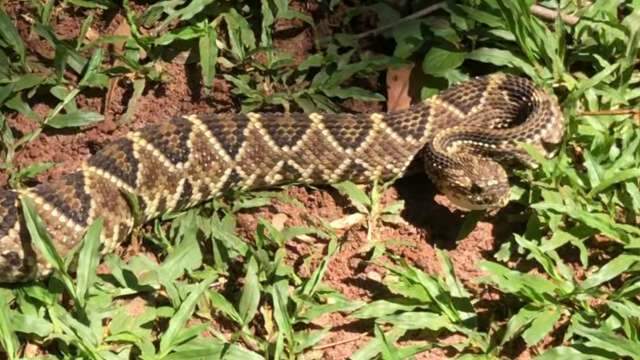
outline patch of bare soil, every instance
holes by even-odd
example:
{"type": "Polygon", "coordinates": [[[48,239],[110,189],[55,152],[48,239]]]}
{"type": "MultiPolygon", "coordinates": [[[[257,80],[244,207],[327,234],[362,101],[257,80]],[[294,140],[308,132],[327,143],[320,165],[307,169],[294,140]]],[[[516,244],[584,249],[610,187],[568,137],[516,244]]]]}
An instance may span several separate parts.
{"type": "MultiPolygon", "coordinates": [[[[390,203],[396,200],[404,200],[406,205],[402,216],[408,223],[400,226],[379,225],[375,233],[376,238],[387,240],[388,252],[403,258],[411,264],[433,275],[441,272],[441,265],[436,253],[437,248],[446,249],[453,263],[455,273],[474,295],[487,300],[483,305],[496,306],[494,302],[497,298],[474,281],[482,274],[477,266],[478,262],[488,259],[499,244],[496,240],[495,218],[480,221],[472,231],[462,239],[455,240],[466,214],[449,208],[446,199],[436,193],[426,176],[418,175],[400,180],[384,194],[383,203],[390,203]]],[[[366,230],[358,225],[338,233],[343,245],[330,263],[324,281],[351,299],[367,301],[384,298],[390,295],[380,281],[387,274],[385,269],[374,263],[385,262],[384,257],[372,264],[363,250],[367,246],[366,230]]],[[[288,195],[301,202],[303,206],[277,202],[273,206],[239,216],[239,225],[242,233],[248,235],[255,233],[258,217],[274,222],[283,222],[287,226],[304,226],[309,224],[309,220],[322,218],[329,222],[340,219],[354,211],[340,194],[330,188],[318,189],[295,187],[287,189],[288,195]]],[[[318,347],[324,359],[345,359],[372,339],[372,323],[339,314],[330,314],[313,323],[322,326],[331,326],[332,331],[318,347]]],[[[300,275],[308,275],[313,269],[305,268],[302,261],[305,257],[320,258],[324,253],[327,244],[293,241],[288,245],[290,262],[300,275]]],[[[440,359],[452,356],[441,349],[436,349],[420,355],[417,359],[440,359]]]]}
{"type": "MultiPolygon", "coordinates": [[[[200,86],[199,70],[194,65],[185,65],[179,56],[161,65],[166,81],[148,86],[139,101],[132,122],[118,126],[117,121],[124,112],[132,92],[132,84],[126,77],[117,81],[108,97],[105,89],[78,97],[78,105],[104,114],[105,121],[96,126],[80,131],[47,131],[20,151],[16,160],[17,165],[24,166],[35,162],[52,161],[56,166],[38,177],[39,182],[54,179],[77,168],[81,162],[109,142],[130,130],[152,123],[159,122],[180,114],[199,112],[220,112],[236,110],[229,85],[221,80],[216,81],[212,94],[205,93],[200,86]]],[[[418,175],[401,180],[385,194],[385,203],[397,199],[405,200],[406,206],[403,216],[408,224],[394,227],[382,225],[376,235],[381,239],[395,239],[389,244],[390,251],[429,273],[439,273],[440,267],[435,248],[447,249],[454,265],[456,274],[475,295],[484,294],[485,290],[474,281],[480,274],[477,263],[489,258],[499,245],[496,240],[496,222],[501,221],[500,216],[479,222],[473,231],[461,239],[456,239],[465,215],[448,207],[446,201],[437,195],[427,177],[418,175]]],[[[371,300],[387,295],[378,280],[384,276],[384,269],[369,263],[360,249],[366,245],[366,230],[356,227],[344,231],[342,235],[343,245],[329,266],[325,281],[351,299],[371,300]]],[[[338,219],[353,211],[346,200],[332,190],[294,187],[286,191],[303,204],[303,208],[281,203],[255,213],[241,215],[239,220],[242,231],[253,233],[259,215],[270,219],[279,214],[285,214],[278,219],[288,226],[306,225],[309,218],[338,219]]],[[[371,339],[372,325],[340,314],[331,314],[319,320],[323,326],[331,326],[332,332],[322,343],[318,351],[323,359],[345,359],[371,339]]],[[[313,35],[308,27],[296,21],[279,24],[276,34],[278,46],[294,54],[297,60],[303,60],[315,48],[313,35]]],[[[42,39],[33,35],[29,20],[29,10],[23,2],[10,2],[6,7],[11,17],[16,20],[21,35],[35,56],[51,60],[53,56],[51,47],[42,39]]],[[[64,8],[53,13],[52,24],[57,36],[63,39],[75,37],[85,13],[64,8]]],[[[300,243],[290,244],[289,260],[300,267],[301,273],[313,271],[304,268],[301,259],[310,254],[322,255],[326,244],[300,243]]],[[[121,13],[103,13],[92,30],[101,35],[112,34],[124,20],[121,13]]],[[[19,114],[7,114],[12,128],[20,134],[35,129],[35,123],[19,114]]],[[[35,111],[41,115],[50,110],[55,102],[50,96],[34,96],[30,101],[35,111]]],[[[451,356],[440,349],[418,356],[419,359],[439,359],[451,356]]],[[[358,110],[377,110],[381,104],[365,105],[359,104],[358,110]]],[[[313,10],[300,5],[298,10],[308,12],[313,10]]],[[[128,306],[134,314],[137,304],[132,303],[128,306]]],[[[6,179],[0,176],[0,185],[5,186],[6,179]]]]}

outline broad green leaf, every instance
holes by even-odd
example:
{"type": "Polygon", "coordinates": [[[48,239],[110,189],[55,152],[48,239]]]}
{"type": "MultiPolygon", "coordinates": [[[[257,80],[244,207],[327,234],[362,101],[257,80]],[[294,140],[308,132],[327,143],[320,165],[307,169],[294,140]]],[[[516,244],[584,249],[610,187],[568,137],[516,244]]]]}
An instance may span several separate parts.
{"type": "Polygon", "coordinates": [[[212,87],[214,78],[215,79],[218,54],[218,48],[216,43],[217,37],[217,30],[211,25],[206,23],[203,35],[199,39],[199,49],[201,70],[204,84],[207,87],[212,87]]]}
{"type": "Polygon", "coordinates": [[[380,341],[382,358],[384,360],[401,360],[397,355],[397,349],[394,344],[392,340],[387,338],[386,334],[381,330],[379,326],[375,326],[374,331],[375,337],[380,341]]]}
{"type": "Polygon", "coordinates": [[[438,331],[444,329],[454,331],[455,327],[454,325],[447,316],[429,312],[406,312],[396,315],[379,316],[375,321],[382,324],[390,324],[410,330],[416,330],[427,329],[433,331],[438,331]]]}
{"type": "Polygon", "coordinates": [[[549,332],[553,330],[556,324],[562,315],[562,310],[558,307],[552,306],[541,309],[535,316],[528,329],[525,330],[522,334],[522,338],[524,339],[528,346],[533,346],[543,339],[549,332]]]}
{"type": "Polygon", "coordinates": [[[158,27],[163,28],[165,27],[173,21],[177,20],[184,21],[191,19],[198,14],[201,13],[206,6],[214,2],[214,0],[192,0],[187,3],[187,5],[179,9],[174,8],[166,12],[169,14],[158,27]]]}
{"type": "Polygon", "coordinates": [[[518,272],[507,268],[499,264],[485,261],[480,264],[480,268],[487,272],[489,275],[485,277],[492,284],[505,292],[516,294],[539,302],[544,302],[547,295],[554,295],[558,288],[553,282],[539,275],[518,272]]]}
{"type": "Polygon", "coordinates": [[[501,341],[501,344],[504,344],[514,339],[517,334],[521,333],[523,329],[527,326],[534,320],[541,310],[533,305],[529,304],[521,308],[515,315],[510,317],[505,332],[501,341]]]}
{"type": "Polygon", "coordinates": [[[324,328],[320,330],[311,330],[297,331],[295,334],[294,339],[296,343],[294,353],[301,353],[306,350],[316,345],[324,339],[330,332],[331,328],[324,328]]]}
{"type": "Polygon", "coordinates": [[[0,9],[0,38],[6,42],[16,53],[19,57],[22,63],[25,59],[25,47],[23,42],[16,28],[13,23],[13,20],[3,11],[5,10],[0,9]]]}
{"type": "Polygon", "coordinates": [[[256,41],[255,36],[248,21],[234,9],[231,9],[224,17],[227,26],[229,39],[231,44],[231,50],[238,60],[244,60],[246,56],[246,50],[253,50],[256,46],[256,41]]]}
{"type": "Polygon", "coordinates": [[[174,315],[170,320],[166,331],[160,339],[160,353],[165,355],[172,351],[173,348],[178,345],[177,340],[179,333],[184,327],[193,314],[197,303],[203,293],[210,285],[214,281],[215,277],[206,279],[194,286],[187,297],[182,303],[174,315]]]}
{"type": "Polygon", "coordinates": [[[36,87],[46,81],[46,79],[43,75],[39,74],[28,73],[23,75],[19,77],[13,81],[13,87],[12,89],[14,92],[18,92],[36,87]]]}
{"type": "Polygon", "coordinates": [[[588,196],[593,196],[616,184],[621,183],[627,181],[631,179],[636,179],[640,177],[640,169],[629,169],[615,172],[609,176],[601,180],[598,185],[591,190],[588,194],[588,196]]]}
{"type": "Polygon", "coordinates": [[[401,311],[411,311],[420,306],[420,303],[409,300],[397,299],[390,299],[388,300],[377,300],[369,303],[355,311],[351,316],[362,319],[371,318],[376,318],[388,315],[401,311]]]}
{"type": "Polygon", "coordinates": [[[334,236],[330,236],[331,239],[327,247],[326,254],[309,278],[305,280],[305,281],[302,287],[301,293],[306,296],[313,296],[318,288],[322,284],[322,280],[326,273],[329,263],[337,251],[338,247],[337,241],[334,236]]]}
{"type": "Polygon", "coordinates": [[[451,295],[448,291],[436,277],[432,276],[413,266],[403,264],[402,266],[390,267],[390,270],[394,273],[404,278],[408,282],[423,289],[428,296],[428,299],[434,303],[440,311],[446,315],[450,321],[456,323],[462,320],[461,315],[466,316],[466,314],[461,314],[458,310],[451,295]]]}
{"type": "Polygon", "coordinates": [[[76,111],[71,113],[63,114],[59,114],[55,116],[45,123],[50,127],[60,129],[74,127],[80,127],[85,126],[92,125],[103,120],[104,116],[100,114],[93,112],[76,111]]]}
{"type": "Polygon", "coordinates": [[[243,325],[248,324],[254,317],[257,311],[260,299],[260,285],[257,274],[258,268],[257,261],[253,258],[251,258],[248,263],[246,270],[245,280],[242,293],[239,304],[239,313],[243,321],[243,325]]]}
{"type": "Polygon", "coordinates": [[[11,319],[11,324],[13,328],[17,332],[21,332],[27,334],[33,334],[39,337],[45,337],[50,335],[53,330],[53,325],[48,321],[40,317],[32,316],[28,316],[17,312],[13,312],[11,319]]]}
{"type": "Polygon", "coordinates": [[[425,73],[437,76],[442,76],[450,70],[458,68],[463,63],[465,58],[465,54],[461,52],[448,50],[436,47],[434,47],[428,51],[422,63],[422,68],[425,73]]]}
{"type": "Polygon", "coordinates": [[[640,235],[640,231],[637,227],[625,224],[618,224],[611,217],[606,214],[591,212],[581,209],[545,202],[533,204],[530,207],[540,210],[552,210],[560,213],[565,214],[574,219],[577,220],[590,227],[598,230],[604,234],[614,239],[625,243],[629,241],[630,236],[635,235],[635,236],[640,235]]]}
{"type": "Polygon", "coordinates": [[[305,303],[304,307],[297,315],[297,323],[309,323],[319,318],[324,315],[337,312],[343,312],[347,313],[355,310],[363,306],[363,303],[359,301],[350,301],[345,298],[334,294],[330,295],[326,295],[322,296],[327,298],[327,303],[319,304],[310,301],[305,303]]]}
{"type": "MultiPolygon", "coordinates": [[[[377,336],[366,344],[353,354],[351,355],[350,359],[355,360],[365,360],[374,359],[376,356],[384,351],[383,349],[386,347],[386,343],[393,342],[397,341],[399,338],[405,334],[407,330],[402,328],[393,328],[388,332],[384,334],[385,340],[381,336],[377,336]]],[[[381,331],[377,331],[381,334],[382,335],[381,331]]]]}
{"type": "Polygon", "coordinates": [[[113,4],[106,0],[94,0],[90,1],[82,0],[67,0],[68,2],[77,6],[86,8],[107,9],[111,6],[113,6],[113,4]]]}
{"type": "Polygon", "coordinates": [[[199,339],[174,347],[172,353],[162,358],[163,360],[210,359],[241,360],[264,360],[264,357],[241,346],[222,342],[220,340],[212,338],[199,339]]]}
{"type": "Polygon", "coordinates": [[[588,339],[584,344],[588,346],[602,349],[613,353],[623,357],[629,357],[633,359],[640,359],[640,348],[636,342],[619,335],[613,332],[604,326],[597,328],[589,328],[582,325],[573,326],[575,333],[588,339]]]}
{"type": "Polygon", "coordinates": [[[21,180],[24,179],[31,179],[55,166],[55,163],[51,162],[40,162],[34,163],[29,165],[24,168],[22,168],[14,174],[14,177],[21,180]]]}
{"type": "Polygon", "coordinates": [[[371,207],[371,200],[366,193],[362,190],[355,184],[351,182],[347,181],[332,185],[339,191],[339,192],[346,196],[351,202],[359,211],[364,213],[368,212],[367,208],[371,207]]]}
{"type": "Polygon", "coordinates": [[[595,352],[582,352],[588,349],[581,349],[565,346],[559,346],[550,349],[535,358],[535,360],[554,360],[558,359],[569,360],[604,360],[611,359],[610,357],[597,355],[595,352]]]}
{"type": "Polygon", "coordinates": [[[503,23],[499,16],[493,14],[489,11],[482,11],[484,10],[477,7],[472,7],[460,4],[456,4],[456,6],[464,11],[467,16],[479,22],[492,27],[502,27],[503,23]]]}
{"type": "MultiPolygon", "coordinates": [[[[18,359],[18,351],[20,346],[10,320],[12,317],[11,310],[8,303],[8,297],[4,296],[9,294],[2,294],[3,296],[0,296],[0,344],[4,350],[6,355],[8,355],[10,359],[18,359]]],[[[7,292],[10,290],[2,290],[2,292],[7,292]]]]}
{"type": "Polygon", "coordinates": [[[588,90],[593,88],[602,82],[604,82],[612,73],[618,69],[619,65],[618,63],[614,63],[601,70],[601,71],[594,75],[589,79],[580,82],[577,88],[571,92],[569,101],[575,101],[581,96],[588,90]]]}
{"type": "Polygon", "coordinates": [[[94,86],[103,87],[107,85],[99,81],[104,79],[98,76],[98,72],[102,63],[103,57],[103,52],[101,48],[97,48],[93,53],[91,57],[85,66],[83,75],[79,82],[79,87],[88,86],[94,86]]]}
{"type": "Polygon", "coordinates": [[[464,56],[468,59],[500,66],[507,66],[519,69],[530,77],[537,78],[537,72],[534,67],[508,50],[493,48],[488,48],[484,47],[473,50],[464,56]]]}
{"type": "Polygon", "coordinates": [[[607,263],[597,272],[588,276],[586,280],[582,282],[582,288],[586,289],[590,289],[609,281],[627,271],[640,261],[640,257],[635,255],[622,254],[607,263]]]}
{"type": "MultiPolygon", "coordinates": [[[[99,340],[98,336],[102,335],[100,331],[97,335],[91,327],[76,318],[59,304],[56,304],[48,309],[50,316],[58,331],[61,330],[67,338],[71,340],[89,356],[92,358],[97,358],[98,348],[97,348],[99,340]]],[[[100,327],[98,330],[102,330],[100,327]]]]}
{"type": "Polygon", "coordinates": [[[22,93],[17,93],[6,101],[4,105],[8,108],[16,111],[22,114],[28,119],[38,123],[42,121],[40,115],[34,111],[31,107],[23,98],[22,93]]]}
{"type": "Polygon", "coordinates": [[[442,266],[444,281],[452,299],[452,303],[458,315],[466,327],[476,327],[477,315],[473,307],[470,293],[465,288],[461,281],[456,277],[452,261],[448,254],[442,250],[438,249],[437,252],[438,258],[442,266]]]}
{"type": "Polygon", "coordinates": [[[67,289],[75,299],[77,297],[73,283],[67,272],[65,264],[62,258],[58,253],[47,231],[45,226],[36,211],[35,205],[31,199],[22,196],[20,200],[22,211],[30,238],[32,242],[37,248],[44,258],[61,276],[67,289]]]}
{"type": "Polygon", "coordinates": [[[165,46],[170,44],[177,40],[189,40],[199,38],[202,34],[202,30],[194,26],[190,26],[167,32],[158,37],[153,40],[153,44],[157,46],[165,46]]]}
{"type": "MultiPolygon", "coordinates": [[[[197,231],[195,225],[190,232],[179,237],[182,241],[175,246],[161,265],[159,269],[162,276],[165,281],[171,281],[184,274],[185,271],[195,270],[201,266],[202,262],[202,255],[195,234],[197,231]]],[[[184,223],[181,226],[186,227],[184,223]]]]}
{"type": "Polygon", "coordinates": [[[236,310],[231,302],[230,302],[224,297],[219,293],[213,290],[209,290],[207,294],[208,294],[209,298],[214,309],[221,312],[227,316],[232,320],[238,324],[242,325],[243,320],[240,314],[236,310]]]}
{"type": "Polygon", "coordinates": [[[279,333],[284,335],[289,342],[289,344],[293,344],[295,342],[294,335],[294,330],[292,326],[293,321],[289,315],[288,306],[289,303],[288,298],[288,291],[289,285],[286,280],[281,280],[271,286],[271,296],[273,303],[273,316],[278,326],[279,333]]]}

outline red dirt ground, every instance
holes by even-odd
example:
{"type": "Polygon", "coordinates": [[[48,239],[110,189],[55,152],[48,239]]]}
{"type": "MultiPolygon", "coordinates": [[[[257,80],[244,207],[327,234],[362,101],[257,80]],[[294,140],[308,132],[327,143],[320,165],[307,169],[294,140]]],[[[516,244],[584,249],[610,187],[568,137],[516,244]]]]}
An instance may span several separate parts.
{"type": "MultiPolygon", "coordinates": [[[[206,94],[199,85],[198,68],[175,61],[161,64],[166,81],[147,89],[139,101],[133,121],[123,126],[117,126],[116,121],[125,111],[132,87],[128,80],[120,80],[115,84],[109,102],[105,104],[106,92],[98,91],[90,95],[81,95],[78,99],[79,106],[105,114],[105,121],[94,127],[78,131],[48,131],[19,152],[16,161],[21,166],[41,161],[55,161],[56,166],[38,177],[39,182],[53,179],[78,167],[81,162],[105,144],[129,130],[185,113],[238,111],[228,85],[224,80],[216,80],[213,95],[206,94]]],[[[463,221],[464,213],[455,211],[446,206],[446,200],[437,195],[426,176],[414,176],[400,181],[384,195],[386,203],[400,198],[406,201],[406,210],[402,213],[407,225],[381,227],[376,235],[381,239],[395,239],[389,250],[429,273],[441,271],[435,248],[447,249],[454,265],[456,274],[474,294],[488,300],[492,297],[474,281],[481,274],[477,266],[479,261],[490,258],[499,245],[496,240],[496,217],[478,223],[472,232],[459,241],[455,239],[463,221]]],[[[384,288],[375,280],[384,276],[384,270],[374,265],[368,265],[360,251],[366,240],[366,231],[360,227],[345,230],[343,236],[344,244],[329,266],[325,282],[352,299],[371,300],[384,288]]],[[[305,217],[316,217],[331,220],[338,219],[353,211],[346,200],[330,189],[315,190],[295,187],[287,190],[290,195],[304,204],[304,209],[284,204],[277,204],[272,208],[240,216],[240,226],[248,233],[254,232],[257,215],[270,219],[279,214],[285,214],[286,226],[305,224],[305,217]]],[[[371,339],[370,324],[364,325],[347,316],[332,314],[320,322],[333,328],[332,332],[323,342],[324,346],[316,354],[327,359],[344,359],[371,339]]],[[[284,34],[277,41],[277,45],[294,54],[297,59],[302,59],[314,49],[313,34],[308,28],[288,31],[302,25],[295,23],[279,24],[284,34]]],[[[30,33],[29,10],[18,2],[9,2],[5,8],[16,21],[21,35],[33,53],[51,59],[52,49],[45,41],[30,33]]],[[[55,12],[52,22],[56,33],[62,38],[72,38],[77,35],[80,23],[85,16],[68,8],[55,12]]],[[[91,29],[101,34],[112,34],[124,20],[121,13],[108,13],[98,17],[98,27],[91,29]]],[[[291,259],[310,253],[321,254],[323,249],[314,245],[296,243],[291,245],[291,259]]],[[[34,128],[34,123],[16,113],[7,115],[15,131],[23,132],[34,128]]],[[[419,355],[418,359],[441,359],[450,356],[440,349],[419,355]]],[[[45,98],[32,104],[37,113],[43,114],[50,109],[50,99],[45,98]]],[[[352,107],[362,111],[381,109],[381,104],[357,104],[352,107]]],[[[0,175],[0,186],[6,185],[6,176],[0,175]]],[[[390,93],[397,94],[397,89],[389,89],[390,93]]]]}

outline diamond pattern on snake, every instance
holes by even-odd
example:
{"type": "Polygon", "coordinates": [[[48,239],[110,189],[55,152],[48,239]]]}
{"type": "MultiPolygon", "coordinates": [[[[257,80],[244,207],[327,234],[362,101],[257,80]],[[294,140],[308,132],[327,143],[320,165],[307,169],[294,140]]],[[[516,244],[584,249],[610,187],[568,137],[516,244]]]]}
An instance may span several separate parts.
{"type": "Polygon", "coordinates": [[[103,220],[102,242],[104,253],[111,251],[128,236],[138,221],[147,221],[165,212],[186,209],[231,189],[261,189],[290,183],[323,184],[349,180],[361,183],[389,179],[404,175],[416,163],[454,204],[467,209],[497,208],[505,205],[509,195],[508,174],[514,162],[529,164],[533,163],[519,143],[527,143],[548,156],[552,156],[564,133],[564,120],[557,100],[527,79],[505,74],[495,74],[466,81],[403,111],[365,114],[269,113],[186,115],[132,132],[108,145],[84,162],[78,170],[51,182],[21,191],[0,190],[0,282],[11,283],[46,277],[52,269],[30,242],[19,207],[21,196],[32,200],[59,253],[63,256],[77,246],[88,226],[99,217],[103,220]],[[135,219],[130,196],[137,198],[140,219],[135,219]]]}

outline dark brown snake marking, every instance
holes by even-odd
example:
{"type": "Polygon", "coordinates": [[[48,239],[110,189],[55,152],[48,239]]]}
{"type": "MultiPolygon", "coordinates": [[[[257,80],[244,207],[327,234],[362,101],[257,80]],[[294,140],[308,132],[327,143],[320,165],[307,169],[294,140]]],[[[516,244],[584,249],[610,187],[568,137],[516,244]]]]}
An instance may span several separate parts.
{"type": "Polygon", "coordinates": [[[564,130],[564,119],[555,98],[537,88],[529,80],[507,75],[497,74],[467,81],[404,111],[382,114],[246,114],[188,115],[135,131],[108,145],[84,162],[80,169],[57,180],[22,191],[0,191],[0,282],[17,282],[46,276],[52,269],[31,245],[19,210],[19,195],[32,199],[60,255],[64,255],[77,245],[88,226],[99,217],[104,221],[102,236],[104,252],[112,251],[132,230],[135,218],[127,196],[134,195],[139,201],[143,222],[168,211],[188,208],[230,189],[255,189],[290,183],[333,183],[345,180],[364,182],[403,175],[412,162],[420,161],[437,187],[455,203],[467,208],[503,207],[508,199],[509,185],[504,165],[514,160],[529,162],[528,158],[518,143],[530,143],[548,156],[561,140],[564,130]]]}

